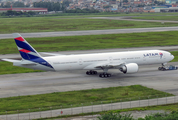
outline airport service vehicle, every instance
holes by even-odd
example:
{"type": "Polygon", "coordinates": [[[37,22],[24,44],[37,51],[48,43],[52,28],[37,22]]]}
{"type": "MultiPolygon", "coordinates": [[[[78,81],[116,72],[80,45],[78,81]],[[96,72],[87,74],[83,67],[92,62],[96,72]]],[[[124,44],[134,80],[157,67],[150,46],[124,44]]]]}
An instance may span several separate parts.
{"type": "Polygon", "coordinates": [[[159,67],[158,70],[163,70],[161,71],[170,70],[177,70],[178,68],[178,67],[171,65],[169,66],[159,67]]]}
{"type": "Polygon", "coordinates": [[[22,58],[22,60],[4,59],[2,60],[12,62],[14,66],[18,66],[28,68],[41,70],[50,71],[54,71],[75,70],[89,70],[85,73],[88,75],[98,74],[96,70],[103,70],[103,73],[99,73],[99,77],[105,78],[103,77],[109,77],[112,75],[107,71],[110,69],[117,69],[122,72],[126,74],[131,73],[137,73],[139,68],[138,65],[155,64],[162,64],[162,68],[168,62],[172,60],[174,57],[172,54],[166,51],[160,50],[153,50],[135,51],[121,52],[99,53],[89,54],[67,55],[58,55],[43,57],[19,34],[14,32],[13,36],[19,51],[22,58]]]}

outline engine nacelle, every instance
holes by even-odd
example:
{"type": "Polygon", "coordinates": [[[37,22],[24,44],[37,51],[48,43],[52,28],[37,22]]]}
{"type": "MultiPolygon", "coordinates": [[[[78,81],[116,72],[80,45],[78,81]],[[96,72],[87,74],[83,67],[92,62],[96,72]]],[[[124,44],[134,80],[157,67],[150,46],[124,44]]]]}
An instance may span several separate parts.
{"type": "Polygon", "coordinates": [[[120,68],[120,71],[126,74],[127,73],[134,73],[138,72],[138,65],[135,63],[130,63],[128,64],[127,64],[121,67],[123,68],[120,68]]]}

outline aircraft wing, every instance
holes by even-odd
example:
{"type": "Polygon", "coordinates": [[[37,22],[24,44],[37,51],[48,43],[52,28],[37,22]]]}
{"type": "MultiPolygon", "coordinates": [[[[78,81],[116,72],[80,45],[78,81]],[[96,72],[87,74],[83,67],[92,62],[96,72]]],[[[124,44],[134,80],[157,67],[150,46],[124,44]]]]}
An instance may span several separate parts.
{"type": "Polygon", "coordinates": [[[96,63],[89,65],[83,69],[96,69],[96,68],[101,69],[108,68],[106,69],[119,68],[121,66],[122,66],[126,63],[124,62],[111,63],[107,62],[103,62],[99,63],[96,63]]]}

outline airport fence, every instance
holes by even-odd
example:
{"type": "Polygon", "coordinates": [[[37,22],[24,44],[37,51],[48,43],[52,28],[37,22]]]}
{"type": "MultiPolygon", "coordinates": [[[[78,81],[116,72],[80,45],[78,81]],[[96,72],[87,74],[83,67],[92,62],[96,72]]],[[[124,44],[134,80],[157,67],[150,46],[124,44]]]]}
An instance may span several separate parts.
{"type": "Polygon", "coordinates": [[[111,110],[120,110],[128,108],[134,108],[138,107],[141,111],[142,109],[141,107],[153,106],[160,105],[164,105],[169,104],[178,103],[178,96],[174,96],[160,95],[162,96],[157,95],[155,96],[151,96],[139,97],[122,99],[107,101],[102,101],[86,103],[81,103],[77,105],[75,103],[75,105],[57,106],[53,106],[40,108],[23,110],[9,111],[5,111],[5,115],[0,115],[0,120],[27,120],[44,118],[48,118],[62,116],[66,116],[75,115],[79,114],[80,115],[84,114],[89,113],[93,115],[94,113],[99,112],[111,110]]]}

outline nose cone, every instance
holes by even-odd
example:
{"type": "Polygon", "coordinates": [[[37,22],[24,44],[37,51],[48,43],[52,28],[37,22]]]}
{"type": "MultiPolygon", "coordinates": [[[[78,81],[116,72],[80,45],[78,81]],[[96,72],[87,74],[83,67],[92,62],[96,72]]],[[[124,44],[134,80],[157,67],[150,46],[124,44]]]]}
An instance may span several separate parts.
{"type": "Polygon", "coordinates": [[[173,54],[171,60],[175,59],[174,58],[174,55],[173,54]]]}

